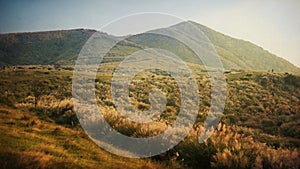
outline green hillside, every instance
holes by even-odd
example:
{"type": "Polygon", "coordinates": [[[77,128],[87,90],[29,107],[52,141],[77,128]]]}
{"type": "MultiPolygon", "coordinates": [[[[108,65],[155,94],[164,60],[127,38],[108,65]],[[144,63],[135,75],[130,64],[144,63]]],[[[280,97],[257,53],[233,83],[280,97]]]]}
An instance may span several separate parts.
{"type": "MultiPolygon", "coordinates": [[[[51,64],[59,63],[62,64],[74,64],[77,57],[83,45],[95,31],[94,30],[80,29],[73,30],[68,30],[30,33],[20,33],[4,34],[0,35],[0,65],[6,65],[51,64]]],[[[300,74],[300,69],[287,61],[275,55],[252,43],[230,37],[199,24],[190,21],[201,29],[212,43],[220,56],[225,69],[265,71],[271,71],[272,69],[276,72],[287,72],[296,74],[300,74]]],[[[197,62],[197,58],[191,50],[183,44],[173,39],[162,36],[155,35],[147,33],[137,35],[133,36],[119,43],[106,57],[104,61],[106,62],[113,61],[120,61],[129,54],[142,48],[155,47],[166,49],[178,55],[184,60],[193,63],[197,62]]],[[[115,39],[118,37],[110,36],[108,38],[115,39]]],[[[172,26],[176,27],[177,25],[172,26]]]]}
{"type": "Polygon", "coordinates": [[[300,75],[300,69],[282,58],[277,56],[250,42],[233,38],[231,37],[215,31],[207,27],[197,23],[193,22],[192,23],[198,26],[202,30],[212,43],[215,47],[220,56],[225,68],[230,69],[237,69],[258,70],[265,71],[274,69],[275,71],[282,72],[292,72],[300,75]]]}
{"type": "Polygon", "coordinates": [[[52,64],[61,62],[68,63],[73,63],[81,49],[84,44],[88,39],[95,31],[91,30],[81,29],[77,29],[73,30],[50,31],[46,32],[20,33],[4,34],[0,35],[0,64],[5,65],[15,65],[38,64],[52,64]]]}

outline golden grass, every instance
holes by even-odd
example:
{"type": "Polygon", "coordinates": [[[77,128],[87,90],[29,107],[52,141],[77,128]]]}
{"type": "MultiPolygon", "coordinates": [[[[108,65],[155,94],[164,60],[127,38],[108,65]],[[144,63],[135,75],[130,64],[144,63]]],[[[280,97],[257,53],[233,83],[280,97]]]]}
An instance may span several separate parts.
{"type": "Polygon", "coordinates": [[[0,124],[1,128],[0,135],[1,133],[0,144],[3,149],[0,150],[0,162],[1,168],[165,168],[168,166],[146,159],[131,159],[115,156],[102,150],[89,139],[82,130],[76,130],[67,128],[51,123],[39,120],[40,122],[28,126],[23,124],[31,123],[32,120],[36,121],[38,120],[33,112],[28,112],[28,108],[24,107],[19,107],[19,109],[14,109],[4,108],[10,113],[6,114],[0,114],[1,116],[0,124]],[[14,123],[7,123],[7,119],[14,123]],[[23,117],[25,113],[27,117],[23,117]]]}

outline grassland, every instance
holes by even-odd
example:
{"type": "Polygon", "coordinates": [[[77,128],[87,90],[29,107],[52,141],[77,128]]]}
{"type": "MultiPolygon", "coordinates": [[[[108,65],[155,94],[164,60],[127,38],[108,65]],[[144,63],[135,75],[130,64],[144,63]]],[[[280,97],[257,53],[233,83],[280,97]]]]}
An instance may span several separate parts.
{"type": "Polygon", "coordinates": [[[51,66],[24,66],[15,71],[9,70],[1,73],[1,90],[2,90],[0,114],[1,118],[0,124],[1,130],[1,142],[0,159],[1,168],[175,168],[180,167],[176,163],[170,162],[163,163],[154,161],[150,159],[129,159],[116,156],[105,151],[96,146],[80,127],[77,120],[76,116],[72,110],[73,107],[70,96],[70,91],[66,91],[63,97],[61,92],[66,89],[70,90],[72,71],[66,70],[56,70],[51,66]],[[41,79],[48,82],[48,91],[44,92],[36,108],[34,105],[34,98],[32,94],[34,79],[41,79]]]}
{"type": "MultiPolygon", "coordinates": [[[[71,99],[72,67],[67,66],[56,69],[52,66],[45,66],[34,65],[30,66],[19,66],[16,70],[8,69],[0,72],[0,116],[1,138],[0,163],[2,168],[275,168],[300,168],[300,156],[299,152],[300,142],[300,89],[300,76],[284,73],[227,71],[226,77],[228,85],[225,113],[212,137],[202,144],[197,142],[198,134],[203,130],[202,125],[208,112],[210,104],[210,79],[200,66],[192,65],[199,89],[201,100],[197,122],[185,140],[164,154],[144,159],[132,159],[115,156],[103,150],[94,144],[81,128],[76,117],[71,99]],[[36,90],[40,91],[37,104],[35,106],[36,90]],[[41,88],[35,88],[37,83],[41,88]]],[[[117,130],[124,134],[134,137],[146,137],[158,134],[172,124],[180,106],[180,100],[178,87],[172,78],[166,73],[154,70],[138,74],[132,81],[130,85],[130,101],[135,108],[143,111],[149,109],[149,95],[150,89],[159,88],[165,92],[167,97],[167,105],[159,120],[146,125],[134,124],[122,119],[115,110],[115,106],[110,95],[110,81],[116,63],[104,63],[97,75],[95,86],[98,103],[104,111],[107,121],[117,130]]]]}

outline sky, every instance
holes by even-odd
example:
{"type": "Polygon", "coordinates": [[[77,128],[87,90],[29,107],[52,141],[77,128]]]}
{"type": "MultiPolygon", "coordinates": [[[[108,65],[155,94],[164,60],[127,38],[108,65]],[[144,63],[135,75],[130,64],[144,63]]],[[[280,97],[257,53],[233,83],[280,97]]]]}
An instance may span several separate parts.
{"type": "Polygon", "coordinates": [[[136,13],[151,12],[160,12],[174,15],[186,20],[191,20],[207,26],[215,30],[239,39],[246,40],[252,42],[300,67],[300,0],[205,0],[153,0],[149,1],[135,0],[85,0],[14,0],[6,1],[0,0],[0,33],[23,32],[81,28],[99,29],[104,25],[119,18],[136,13]]]}

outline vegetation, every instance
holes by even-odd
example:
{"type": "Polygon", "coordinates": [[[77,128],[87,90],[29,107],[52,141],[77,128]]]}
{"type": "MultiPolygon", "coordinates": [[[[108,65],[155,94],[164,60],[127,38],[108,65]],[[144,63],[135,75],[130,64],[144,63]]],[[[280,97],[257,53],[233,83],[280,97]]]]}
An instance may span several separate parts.
{"type": "Polygon", "coordinates": [[[128,159],[113,155],[101,149],[93,143],[81,128],[79,124],[75,113],[73,110],[73,105],[70,92],[72,71],[66,70],[64,66],[60,71],[52,69],[54,66],[25,66],[19,70],[13,71],[13,69],[1,72],[1,98],[8,98],[1,100],[0,115],[0,121],[1,133],[0,142],[1,147],[0,154],[0,162],[1,168],[97,168],[128,168],[178,168],[180,166],[174,162],[159,162],[149,159],[128,159]],[[49,84],[41,86],[48,88],[46,92],[40,94],[39,101],[35,107],[35,102],[34,93],[36,89],[31,87],[36,81],[33,79],[42,79],[49,84]]]}
{"type": "MultiPolygon", "coordinates": [[[[155,136],[165,131],[175,121],[180,109],[182,98],[178,84],[168,72],[152,69],[141,72],[132,79],[129,86],[129,100],[134,109],[144,112],[151,108],[149,97],[153,89],[159,89],[165,94],[167,103],[163,112],[151,122],[143,124],[133,122],[121,116],[117,110],[111,94],[111,82],[113,73],[121,60],[138,50],[148,48],[158,48],[170,51],[182,58],[192,70],[199,89],[200,105],[189,105],[199,107],[197,119],[187,137],[176,146],[164,153],[150,158],[138,159],[129,159],[113,155],[96,146],[83,130],[77,118],[72,100],[72,78],[74,67],[74,62],[83,45],[95,31],[83,29],[45,32],[4,34],[0,36],[0,66],[5,65],[5,69],[0,69],[0,168],[211,168],[246,169],[250,168],[265,169],[295,169],[300,168],[300,69],[288,62],[276,56],[249,42],[235,39],[214,31],[202,25],[191,22],[200,28],[210,40],[217,50],[226,69],[225,73],[227,84],[227,97],[224,115],[210,138],[203,143],[198,143],[198,136],[204,132],[203,125],[209,112],[211,103],[210,90],[210,79],[207,71],[202,64],[196,64],[198,57],[183,43],[165,36],[146,33],[133,36],[120,42],[110,50],[104,58],[96,75],[95,86],[96,99],[100,109],[108,123],[116,130],[125,135],[132,137],[148,137],[155,136]]],[[[116,40],[116,37],[102,33],[110,40],[116,40]]],[[[132,111],[132,107],[128,106],[123,111],[132,111]]],[[[89,107],[82,107],[84,111],[89,107]]]]}
{"type": "MultiPolygon", "coordinates": [[[[3,168],[120,168],[177,168],[300,168],[300,157],[299,153],[300,139],[299,127],[300,123],[299,109],[300,97],[300,77],[291,74],[260,72],[231,72],[226,75],[228,85],[225,114],[213,135],[205,143],[199,144],[197,140],[198,136],[203,130],[202,126],[210,106],[209,87],[210,82],[206,72],[201,70],[201,66],[189,64],[194,70],[201,95],[201,105],[197,122],[185,140],[172,149],[165,153],[151,158],[141,159],[130,159],[116,156],[109,153],[96,146],[88,137],[81,128],[76,117],[71,99],[71,91],[72,69],[68,66],[63,66],[58,70],[51,66],[21,66],[17,69],[7,69],[0,73],[0,116],[1,138],[0,163],[3,168]],[[48,85],[39,85],[48,89],[40,89],[39,101],[36,103],[35,88],[31,87],[37,82],[42,82],[48,85]]],[[[165,110],[159,118],[153,122],[146,124],[137,124],[123,119],[115,109],[110,93],[110,84],[112,72],[118,63],[104,63],[98,73],[95,86],[98,103],[102,106],[106,120],[118,131],[131,137],[147,137],[156,135],[162,132],[174,121],[180,105],[180,99],[178,87],[173,79],[166,73],[156,70],[151,70],[138,74],[132,81],[130,85],[130,101],[135,108],[143,111],[149,109],[149,93],[151,89],[160,88],[167,96],[167,105],[165,110]]]]}
{"type": "Polygon", "coordinates": [[[74,63],[74,61],[77,57],[81,49],[84,44],[88,39],[95,31],[94,30],[77,29],[73,30],[66,30],[56,31],[42,32],[26,33],[22,33],[0,34],[0,65],[13,65],[36,64],[49,64],[62,63],[67,64],[74,63]]]}
{"type": "Polygon", "coordinates": [[[200,28],[205,34],[214,46],[221,57],[223,64],[226,69],[237,69],[250,70],[265,71],[286,72],[300,74],[300,69],[287,61],[279,57],[248,41],[233,38],[223,34],[215,31],[207,27],[197,23],[191,22],[192,23],[200,28]]]}
{"type": "MultiPolygon", "coordinates": [[[[74,64],[79,53],[84,44],[95,31],[94,30],[80,29],[76,29],[74,30],[69,30],[42,32],[26,33],[0,34],[0,65],[24,65],[41,64],[45,65],[50,64],[74,64]]],[[[198,27],[203,31],[216,49],[221,58],[222,63],[226,69],[264,71],[287,72],[296,74],[300,74],[300,69],[287,61],[272,54],[258,46],[246,41],[241,40],[229,37],[197,23],[190,22],[198,27]]],[[[122,60],[128,54],[143,48],[154,47],[168,50],[178,55],[185,61],[192,63],[199,62],[195,54],[185,45],[173,39],[153,34],[143,33],[129,38],[119,43],[108,55],[104,60],[106,62],[114,62],[122,60]]],[[[106,35],[108,41],[119,39],[111,35],[106,35]]]]}

